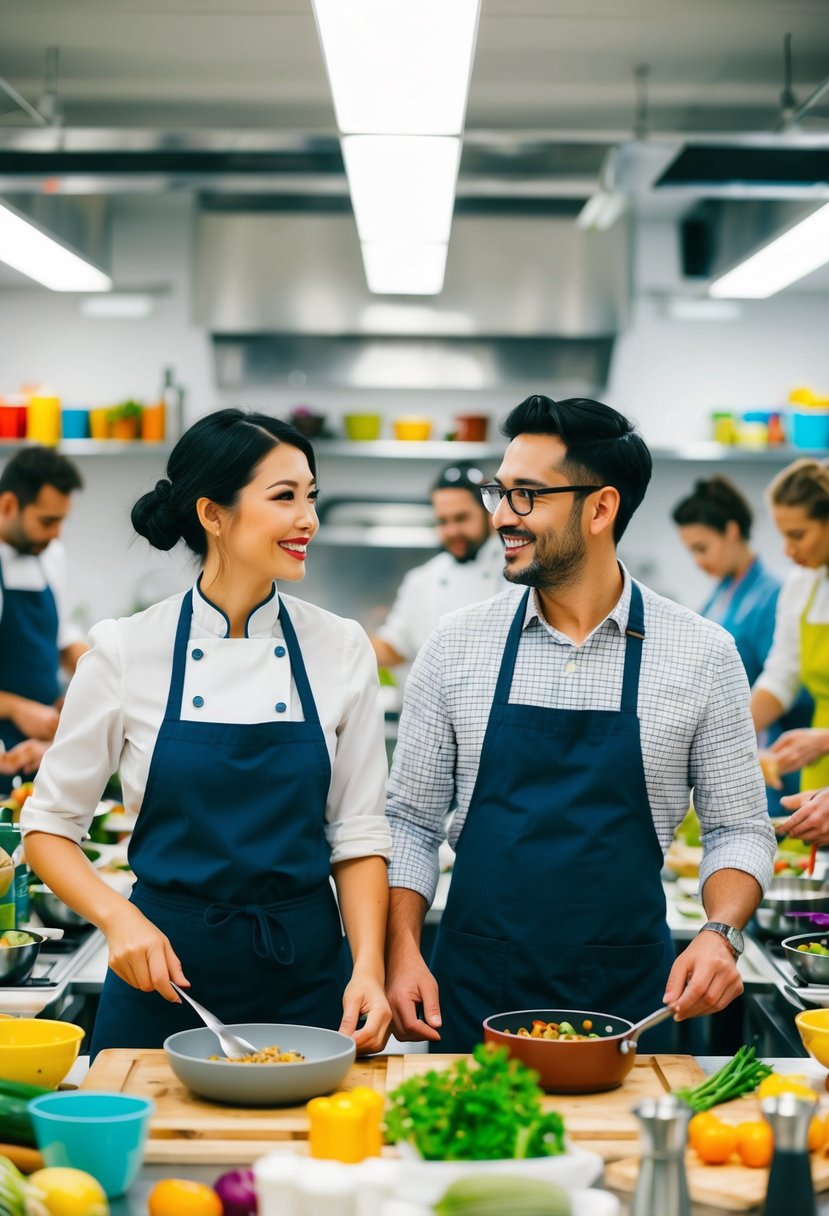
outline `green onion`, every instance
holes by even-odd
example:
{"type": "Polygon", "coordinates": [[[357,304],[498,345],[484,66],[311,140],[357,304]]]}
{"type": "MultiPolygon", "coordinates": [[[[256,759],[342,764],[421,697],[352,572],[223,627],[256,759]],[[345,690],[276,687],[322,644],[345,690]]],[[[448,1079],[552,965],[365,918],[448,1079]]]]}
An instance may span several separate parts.
{"type": "Polygon", "coordinates": [[[772,1073],[772,1068],[756,1058],[755,1048],[743,1045],[728,1063],[698,1086],[674,1090],[675,1095],[685,1101],[698,1113],[754,1091],[763,1079],[772,1073]]]}

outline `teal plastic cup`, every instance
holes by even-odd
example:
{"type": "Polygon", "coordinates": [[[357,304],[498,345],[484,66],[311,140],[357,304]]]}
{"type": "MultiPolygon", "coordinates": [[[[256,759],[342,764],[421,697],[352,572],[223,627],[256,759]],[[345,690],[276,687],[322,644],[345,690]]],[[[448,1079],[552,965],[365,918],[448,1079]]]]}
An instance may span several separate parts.
{"type": "Polygon", "coordinates": [[[97,1179],[110,1199],[120,1196],[128,1189],[140,1170],[151,1118],[155,1108],[153,1102],[145,1098],[106,1092],[67,1091],[39,1096],[28,1103],[38,1147],[48,1167],[69,1167],[85,1171],[97,1179]]]}

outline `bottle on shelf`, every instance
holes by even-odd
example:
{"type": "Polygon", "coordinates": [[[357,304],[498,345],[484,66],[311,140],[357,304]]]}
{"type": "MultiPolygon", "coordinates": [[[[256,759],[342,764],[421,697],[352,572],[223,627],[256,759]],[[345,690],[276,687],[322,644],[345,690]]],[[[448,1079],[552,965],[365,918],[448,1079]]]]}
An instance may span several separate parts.
{"type": "Polygon", "coordinates": [[[161,399],[164,404],[164,431],[167,441],[176,442],[184,430],[183,408],[184,392],[182,387],[175,379],[174,368],[166,367],[163,373],[163,383],[161,393],[161,399]]]}

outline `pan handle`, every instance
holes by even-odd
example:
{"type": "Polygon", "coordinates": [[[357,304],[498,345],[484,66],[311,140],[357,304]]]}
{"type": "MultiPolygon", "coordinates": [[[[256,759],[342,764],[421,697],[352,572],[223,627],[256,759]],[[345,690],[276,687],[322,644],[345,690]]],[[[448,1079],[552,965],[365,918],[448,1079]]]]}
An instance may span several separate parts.
{"type": "Polygon", "coordinates": [[[664,1006],[633,1025],[619,1042],[619,1049],[622,1054],[637,1050],[639,1037],[644,1031],[661,1023],[674,1015],[674,1009],[669,1006],[664,1006]]]}

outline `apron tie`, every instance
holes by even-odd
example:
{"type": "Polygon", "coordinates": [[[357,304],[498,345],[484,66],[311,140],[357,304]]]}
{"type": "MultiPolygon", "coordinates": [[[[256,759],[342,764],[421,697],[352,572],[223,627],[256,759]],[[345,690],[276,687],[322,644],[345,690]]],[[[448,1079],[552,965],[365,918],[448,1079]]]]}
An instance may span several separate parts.
{"type": "Polygon", "coordinates": [[[258,957],[264,959],[269,958],[281,965],[288,966],[294,962],[294,945],[291,935],[276,912],[260,905],[239,905],[215,903],[208,906],[204,913],[204,922],[209,927],[218,927],[228,923],[238,915],[249,916],[253,921],[253,948],[258,957]]]}

